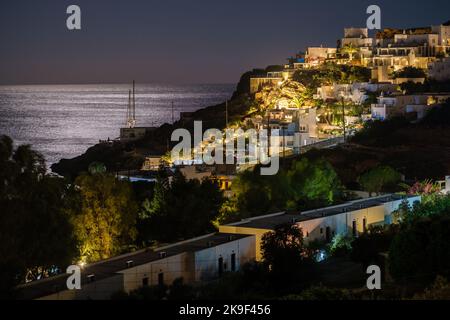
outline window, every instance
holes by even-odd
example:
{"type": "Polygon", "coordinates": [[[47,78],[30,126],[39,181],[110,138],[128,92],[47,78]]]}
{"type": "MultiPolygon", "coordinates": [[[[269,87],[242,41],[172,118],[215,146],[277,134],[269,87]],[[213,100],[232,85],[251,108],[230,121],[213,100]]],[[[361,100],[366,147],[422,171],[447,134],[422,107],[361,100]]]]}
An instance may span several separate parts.
{"type": "Polygon", "coordinates": [[[144,277],[142,280],[142,286],[148,286],[149,284],[149,278],[148,277],[144,277]]]}
{"type": "Polygon", "coordinates": [[[163,286],[164,284],[164,273],[162,272],[161,271],[158,275],[158,284],[159,286],[163,286]]]}
{"type": "Polygon", "coordinates": [[[222,275],[224,270],[223,261],[223,257],[220,257],[218,260],[218,275],[220,276],[222,275]]]}
{"type": "Polygon", "coordinates": [[[323,228],[320,228],[320,234],[323,234],[323,228]]]}
{"type": "Polygon", "coordinates": [[[352,225],[352,233],[353,237],[356,237],[357,235],[357,225],[356,220],[353,220],[352,225]]]}
{"type": "Polygon", "coordinates": [[[363,218],[363,232],[366,232],[367,230],[367,222],[366,218],[363,218]]]}
{"type": "Polygon", "coordinates": [[[231,270],[232,272],[236,271],[236,255],[237,254],[233,253],[231,255],[231,270]]]}

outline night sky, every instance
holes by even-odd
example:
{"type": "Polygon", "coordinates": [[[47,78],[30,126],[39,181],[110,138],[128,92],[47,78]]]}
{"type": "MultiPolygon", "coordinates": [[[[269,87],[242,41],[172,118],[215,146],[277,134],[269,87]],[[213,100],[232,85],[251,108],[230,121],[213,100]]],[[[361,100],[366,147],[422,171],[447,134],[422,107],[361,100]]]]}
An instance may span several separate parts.
{"type": "Polygon", "coordinates": [[[138,82],[159,83],[236,83],[243,72],[253,68],[285,63],[287,57],[306,47],[315,45],[336,46],[336,40],[342,36],[344,26],[365,26],[367,16],[365,12],[368,5],[377,4],[382,8],[382,27],[412,27],[439,24],[450,19],[450,0],[397,1],[387,0],[343,0],[339,1],[265,0],[166,0],[162,1],[142,0],[0,0],[0,84],[69,83],[123,83],[135,78],[138,82]],[[66,8],[72,4],[80,5],[82,12],[82,31],[69,31],[66,27],[66,8]]]}

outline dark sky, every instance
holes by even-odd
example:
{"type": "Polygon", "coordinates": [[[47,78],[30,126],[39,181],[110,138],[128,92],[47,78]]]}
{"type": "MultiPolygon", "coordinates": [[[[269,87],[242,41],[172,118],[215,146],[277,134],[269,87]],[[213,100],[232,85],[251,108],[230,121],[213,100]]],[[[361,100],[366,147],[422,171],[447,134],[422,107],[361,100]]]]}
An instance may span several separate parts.
{"type": "Polygon", "coordinates": [[[284,63],[286,58],[309,45],[322,45],[336,46],[336,40],[342,36],[344,26],[365,26],[367,16],[365,12],[368,5],[377,4],[382,8],[382,27],[404,27],[425,26],[441,23],[450,19],[450,1],[446,0],[370,0],[310,1],[294,0],[190,0],[116,0],[0,0],[0,84],[67,83],[123,83],[135,79],[139,82],[172,83],[236,83],[243,72],[252,68],[284,63]],[[80,5],[82,12],[82,31],[69,31],[66,27],[66,7],[71,4],[80,5]]]}

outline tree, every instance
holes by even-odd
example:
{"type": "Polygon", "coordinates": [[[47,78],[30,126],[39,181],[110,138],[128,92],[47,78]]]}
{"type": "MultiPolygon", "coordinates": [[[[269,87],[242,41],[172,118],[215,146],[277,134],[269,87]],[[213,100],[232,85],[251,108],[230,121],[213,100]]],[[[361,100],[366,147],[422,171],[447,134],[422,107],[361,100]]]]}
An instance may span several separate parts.
{"type": "Polygon", "coordinates": [[[57,273],[62,268],[71,263],[76,254],[76,249],[72,225],[66,208],[70,205],[72,189],[63,179],[49,175],[42,155],[35,151],[29,146],[23,145],[14,150],[12,140],[6,136],[0,136],[0,270],[0,298],[12,297],[14,286],[21,282],[34,280],[57,273]]]}
{"type": "Polygon", "coordinates": [[[252,216],[259,215],[273,211],[284,209],[290,196],[290,186],[285,172],[281,169],[276,175],[270,176],[264,176],[260,175],[259,167],[255,167],[254,170],[248,170],[241,173],[233,180],[232,189],[235,196],[237,208],[241,215],[241,218],[252,216]]]}
{"type": "Polygon", "coordinates": [[[217,184],[213,181],[208,179],[201,181],[195,179],[187,181],[180,171],[176,171],[170,183],[165,175],[160,175],[155,187],[153,198],[144,201],[140,215],[139,223],[146,225],[144,238],[162,241],[174,241],[194,237],[215,230],[212,222],[216,220],[219,214],[220,208],[223,202],[223,195],[217,184]]]}
{"type": "Polygon", "coordinates": [[[400,173],[399,173],[392,168],[388,166],[378,166],[362,174],[359,178],[359,182],[365,191],[369,192],[369,196],[373,193],[379,194],[384,187],[392,187],[400,181],[401,177],[400,173]]]}
{"type": "Polygon", "coordinates": [[[303,158],[299,161],[294,162],[287,175],[293,195],[293,200],[297,202],[298,206],[303,207],[316,207],[330,205],[340,196],[341,186],[338,176],[331,165],[323,159],[313,161],[303,158]]]}
{"type": "Polygon", "coordinates": [[[263,260],[270,271],[269,275],[271,284],[275,290],[289,293],[305,286],[311,281],[314,273],[314,264],[313,257],[304,245],[303,234],[302,230],[296,225],[286,224],[276,227],[274,231],[269,232],[263,235],[261,243],[261,247],[263,260]]]}
{"type": "Polygon", "coordinates": [[[351,259],[362,264],[364,269],[371,264],[378,263],[380,258],[379,254],[383,252],[387,252],[394,237],[398,230],[398,226],[394,225],[390,225],[389,227],[375,226],[369,226],[369,230],[353,240],[351,246],[352,244],[351,259]]]}
{"type": "Polygon", "coordinates": [[[84,174],[80,176],[74,181],[79,191],[80,208],[77,210],[73,210],[73,222],[76,234],[79,241],[80,254],[82,259],[90,262],[108,258],[125,250],[136,239],[136,230],[137,206],[133,198],[131,186],[129,182],[117,180],[113,175],[109,174],[97,173],[99,174],[84,174]]]}
{"type": "Polygon", "coordinates": [[[330,254],[335,257],[346,256],[351,252],[352,248],[351,243],[352,245],[353,238],[347,235],[340,233],[333,237],[333,238],[329,248],[330,254]]]}
{"type": "Polygon", "coordinates": [[[448,241],[450,237],[450,211],[447,209],[439,214],[432,215],[427,217],[419,217],[407,223],[403,223],[400,231],[394,238],[391,244],[389,252],[389,265],[390,271],[394,278],[401,281],[409,281],[413,279],[416,281],[429,281],[438,275],[448,276],[450,273],[450,245],[448,241]]]}
{"type": "Polygon", "coordinates": [[[418,68],[411,66],[407,66],[402,69],[398,71],[393,73],[393,78],[426,78],[426,75],[423,69],[418,68]]]}

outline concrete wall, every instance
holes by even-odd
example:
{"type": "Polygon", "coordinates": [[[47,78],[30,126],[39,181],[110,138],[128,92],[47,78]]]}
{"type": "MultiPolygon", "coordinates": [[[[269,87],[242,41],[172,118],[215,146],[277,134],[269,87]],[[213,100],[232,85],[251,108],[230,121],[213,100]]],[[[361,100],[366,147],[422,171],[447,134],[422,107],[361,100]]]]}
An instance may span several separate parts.
{"type": "Polygon", "coordinates": [[[356,234],[364,232],[364,219],[366,222],[366,227],[373,224],[384,224],[385,218],[385,209],[383,205],[368,208],[326,217],[300,222],[296,224],[302,228],[305,239],[306,242],[316,240],[326,240],[327,227],[330,231],[330,241],[335,234],[344,234],[353,235],[353,221],[356,221],[356,234]]]}
{"type": "Polygon", "coordinates": [[[264,229],[252,228],[242,227],[238,225],[223,225],[219,226],[219,232],[228,233],[244,234],[253,235],[256,237],[254,238],[255,244],[255,253],[256,261],[258,261],[262,260],[261,249],[261,239],[264,234],[271,231],[270,229],[264,229]]]}
{"type": "Polygon", "coordinates": [[[137,289],[143,285],[143,279],[148,278],[148,286],[158,285],[158,277],[161,272],[163,274],[164,284],[171,285],[174,280],[181,277],[187,283],[192,282],[194,277],[193,272],[194,265],[193,255],[189,253],[183,253],[172,256],[127,269],[121,271],[119,272],[123,275],[124,289],[127,292],[137,289]]]}
{"type": "MultiPolygon", "coordinates": [[[[366,219],[366,227],[373,225],[378,225],[391,224],[393,221],[392,216],[392,212],[396,211],[403,200],[397,200],[389,202],[377,206],[356,210],[332,216],[305,221],[296,223],[303,229],[304,235],[309,234],[307,240],[309,241],[318,239],[319,240],[325,240],[326,232],[326,227],[330,227],[333,234],[345,233],[351,235],[353,232],[353,221],[355,221],[357,234],[364,232],[363,220],[366,219]],[[323,229],[321,234],[319,229],[323,229]]],[[[420,201],[420,196],[408,199],[408,203],[412,206],[415,201],[420,201]]]]}
{"type": "Polygon", "coordinates": [[[442,81],[449,80],[450,78],[450,58],[447,57],[441,61],[437,61],[429,65],[429,74],[430,78],[432,78],[438,81],[442,81]]]}
{"type": "Polygon", "coordinates": [[[250,236],[208,248],[195,252],[195,281],[207,281],[219,277],[219,258],[223,258],[223,271],[227,272],[231,271],[231,258],[232,254],[236,254],[236,267],[235,271],[239,270],[241,265],[251,261],[254,261],[256,257],[256,247],[255,236],[250,236]]]}
{"type": "MultiPolygon", "coordinates": [[[[329,226],[330,234],[330,238],[337,234],[344,234],[353,235],[353,221],[356,221],[356,234],[364,232],[364,219],[367,228],[371,225],[379,225],[390,224],[394,222],[392,215],[393,211],[397,210],[403,200],[395,200],[376,206],[352,211],[325,217],[318,218],[305,221],[297,222],[297,225],[302,228],[306,242],[316,240],[326,240],[327,230],[329,226]]],[[[234,225],[225,225],[219,226],[219,231],[242,234],[250,234],[255,235],[256,259],[258,261],[262,260],[261,247],[261,239],[264,234],[271,231],[271,229],[245,227],[241,227],[238,223],[234,225]]],[[[418,196],[407,199],[411,207],[415,201],[420,201],[421,197],[418,196]]],[[[281,214],[279,213],[267,216],[276,216],[281,214]]],[[[247,221],[258,220],[253,218],[247,221]]],[[[356,201],[355,206],[358,205],[356,201]]]]}

